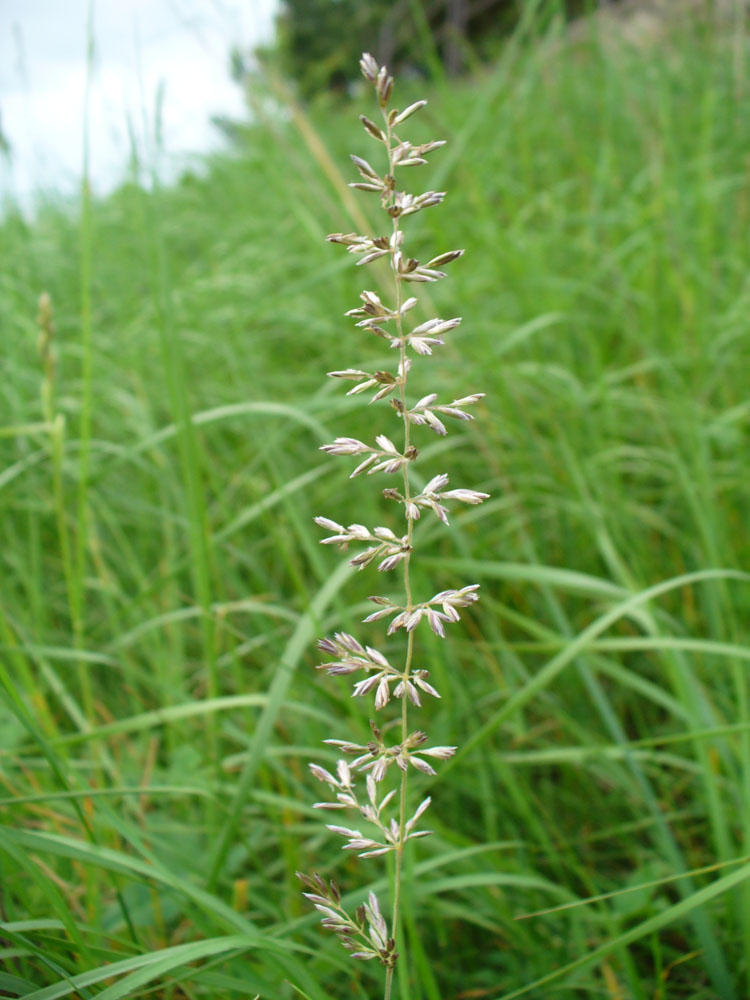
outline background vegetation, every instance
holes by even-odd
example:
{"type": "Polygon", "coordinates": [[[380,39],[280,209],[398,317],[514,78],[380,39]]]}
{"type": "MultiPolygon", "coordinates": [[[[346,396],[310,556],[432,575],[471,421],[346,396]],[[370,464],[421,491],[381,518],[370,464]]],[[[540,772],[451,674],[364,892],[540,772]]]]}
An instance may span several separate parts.
{"type": "MultiPolygon", "coordinates": [[[[284,0],[279,12],[275,42],[272,51],[265,54],[277,60],[287,74],[294,78],[301,92],[309,98],[329,89],[345,90],[358,83],[358,61],[362,50],[370,51],[400,77],[406,74],[424,76],[457,75],[479,55],[486,57],[497,52],[501,40],[510,35],[531,8],[541,6],[533,0],[368,0],[284,0]]],[[[574,18],[604,5],[598,0],[545,0],[543,14],[564,19],[574,18]]],[[[613,6],[621,0],[607,0],[613,6]]]]}
{"type": "MultiPolygon", "coordinates": [[[[484,598],[444,645],[425,637],[420,656],[444,694],[428,724],[437,741],[462,746],[434,784],[434,834],[410,861],[405,897],[408,956],[397,986],[401,1000],[532,997],[739,998],[749,993],[750,964],[750,719],[748,715],[748,348],[750,217],[746,37],[701,22],[672,29],[652,47],[617,46],[593,25],[573,44],[557,29],[526,22],[495,59],[462,82],[400,83],[400,101],[429,96],[423,130],[450,140],[425,185],[450,191],[444,207],[420,215],[412,228],[430,253],[465,245],[469,252],[435,294],[436,308],[465,318],[449,345],[417,371],[426,391],[487,391],[486,406],[465,432],[425,441],[419,475],[449,469],[453,484],[487,489],[493,500],[455,517],[452,530],[420,522],[417,593],[478,579],[484,598]]],[[[388,361],[341,316],[355,304],[361,276],[322,240],[331,230],[367,230],[369,203],[348,192],[347,153],[370,149],[356,122],[359,103],[324,100],[304,112],[277,90],[255,94],[258,119],[237,151],[169,189],[131,184],[75,215],[49,208],[31,222],[12,214],[2,222],[0,436],[0,995],[29,997],[292,998],[292,984],[311,1000],[378,996],[378,969],[353,965],[300,898],[294,869],[341,870],[343,857],[310,808],[318,791],[306,770],[326,737],[367,733],[367,715],[340,684],[314,673],[314,638],[361,618],[373,580],[341,568],[339,554],[320,548],[312,515],[371,521],[382,509],[375,490],[315,450],[338,433],[367,435],[376,416],[323,378],[326,370],[388,361]],[[41,290],[53,299],[57,367],[40,362],[35,312],[41,290]]],[[[358,896],[371,869],[348,860],[345,887],[358,896]]]]}

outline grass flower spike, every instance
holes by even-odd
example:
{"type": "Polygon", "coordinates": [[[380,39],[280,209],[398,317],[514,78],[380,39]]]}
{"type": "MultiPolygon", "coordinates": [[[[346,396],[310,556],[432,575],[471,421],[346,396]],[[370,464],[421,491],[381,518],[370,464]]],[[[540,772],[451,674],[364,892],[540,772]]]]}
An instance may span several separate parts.
{"type": "Polygon", "coordinates": [[[437,392],[412,401],[408,389],[413,357],[429,357],[461,322],[459,317],[412,323],[409,314],[419,301],[410,292],[418,285],[446,278],[443,268],[460,257],[464,250],[442,252],[423,263],[407,254],[402,219],[442,202],[446,192],[409,193],[401,188],[402,170],[427,163],[427,155],[445,143],[438,141],[415,145],[401,137],[401,126],[427,103],[420,99],[403,110],[389,109],[394,79],[366,53],[359,63],[364,76],[374,88],[382,116],[382,125],[361,116],[366,134],[380,146],[380,159],[388,162],[383,175],[362,156],[351,156],[360,177],[351,187],[377,196],[390,224],[390,233],[382,236],[336,233],[327,240],[346,247],[360,266],[387,259],[392,273],[392,292],[383,298],[370,289],[360,293],[361,304],[346,313],[362,331],[385,339],[399,356],[393,371],[367,371],[351,368],[330,372],[330,377],[353,383],[348,395],[372,393],[371,402],[389,398],[392,411],[403,427],[397,444],[390,432],[378,434],[371,443],[343,436],[322,447],[327,454],[358,459],[350,476],[369,475],[400,476],[400,486],[383,488],[383,496],[399,506],[400,527],[345,525],[327,516],[316,517],[316,524],[329,535],[321,543],[346,549],[363,546],[349,561],[360,570],[372,565],[385,574],[399,567],[403,573],[403,598],[399,604],[384,596],[370,597],[376,609],[363,620],[367,623],[387,620],[386,637],[403,630],[405,647],[398,660],[344,632],[320,640],[318,647],[329,658],[319,668],[334,676],[357,674],[352,695],[373,699],[375,712],[386,712],[393,701],[400,705],[400,727],[371,724],[372,738],[365,745],[339,739],[325,741],[341,755],[334,773],[312,763],[311,774],[326,786],[330,796],[315,805],[319,810],[359,814],[353,827],[332,822],[327,829],[344,841],[342,849],[365,859],[394,854],[389,920],[374,893],[350,916],[343,907],[339,887],[317,875],[300,875],[306,895],[354,959],[377,960],[385,967],[384,999],[390,999],[396,962],[403,856],[406,842],[427,836],[431,831],[420,827],[432,800],[427,796],[414,808],[409,803],[409,776],[417,772],[434,776],[436,765],[454,755],[455,746],[430,746],[426,732],[410,729],[409,710],[422,707],[423,697],[440,698],[425,669],[413,668],[418,629],[426,626],[443,639],[446,624],[458,622],[461,610],[478,600],[478,585],[473,584],[423,597],[413,594],[410,573],[416,521],[431,513],[447,525],[450,503],[479,504],[489,495],[467,487],[448,489],[449,475],[439,471],[417,492],[412,487],[409,470],[420,454],[412,441],[412,430],[429,430],[443,437],[448,431],[445,420],[472,421],[471,407],[484,397],[480,392],[441,402],[437,392]],[[386,736],[398,731],[397,743],[386,736]]]}

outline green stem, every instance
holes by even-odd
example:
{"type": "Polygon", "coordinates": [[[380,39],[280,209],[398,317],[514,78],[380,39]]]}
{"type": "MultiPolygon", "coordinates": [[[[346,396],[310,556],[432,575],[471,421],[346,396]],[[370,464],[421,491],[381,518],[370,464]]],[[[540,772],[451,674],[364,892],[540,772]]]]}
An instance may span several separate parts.
{"type": "MultiPolygon", "coordinates": [[[[71,615],[74,645],[77,652],[85,648],[85,601],[88,536],[89,471],[93,399],[92,286],[93,248],[91,191],[89,173],[89,110],[94,61],[93,6],[89,11],[87,30],[87,47],[83,147],[83,174],[81,186],[81,239],[80,262],[81,302],[81,363],[80,444],[76,509],[76,530],[72,561],[71,615]]],[[[94,724],[94,699],[90,667],[81,656],[77,661],[77,674],[84,713],[89,726],[94,724]]]]}
{"type": "MultiPolygon", "coordinates": [[[[396,861],[393,891],[393,907],[391,925],[391,936],[397,940],[400,903],[407,802],[407,770],[401,774],[399,817],[399,840],[396,849],[396,861]]],[[[410,449],[410,424],[408,418],[406,400],[406,350],[402,327],[401,312],[402,299],[400,278],[395,263],[395,248],[390,255],[396,289],[396,325],[400,342],[400,360],[401,376],[399,390],[402,417],[404,422],[404,440],[403,455],[410,449]]],[[[404,583],[407,614],[413,610],[410,575],[413,531],[413,520],[407,517],[407,555],[404,561],[404,583]]],[[[408,696],[404,689],[401,708],[401,742],[405,742],[408,736],[408,696]]],[[[411,630],[408,634],[406,657],[403,675],[404,685],[408,681],[413,656],[414,634],[411,630]]],[[[411,500],[410,484],[408,474],[408,460],[402,466],[404,497],[406,511],[411,500]]],[[[386,970],[384,1000],[390,1000],[395,967],[391,966],[386,970]]],[[[389,173],[393,175],[394,168],[391,147],[391,128],[384,110],[388,140],[389,173]]],[[[398,219],[393,218],[393,233],[398,232],[398,219]]]]}

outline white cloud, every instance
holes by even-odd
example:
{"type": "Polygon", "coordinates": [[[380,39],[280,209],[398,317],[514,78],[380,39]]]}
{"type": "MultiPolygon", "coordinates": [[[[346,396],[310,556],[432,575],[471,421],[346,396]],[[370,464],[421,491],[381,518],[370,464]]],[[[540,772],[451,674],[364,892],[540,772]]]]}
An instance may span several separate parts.
{"type": "MultiPolygon", "coordinates": [[[[215,145],[219,136],[209,123],[212,113],[241,117],[246,113],[240,88],[229,79],[229,51],[234,44],[248,50],[269,37],[277,0],[99,0],[94,7],[95,68],[89,95],[88,120],[91,176],[96,188],[103,189],[117,182],[128,159],[131,128],[142,151],[153,129],[158,91],[163,87],[163,143],[168,156],[205,151],[215,145]]],[[[0,111],[3,131],[12,147],[11,189],[24,202],[37,189],[71,191],[81,170],[85,100],[88,0],[4,0],[0,5],[0,111]]]]}

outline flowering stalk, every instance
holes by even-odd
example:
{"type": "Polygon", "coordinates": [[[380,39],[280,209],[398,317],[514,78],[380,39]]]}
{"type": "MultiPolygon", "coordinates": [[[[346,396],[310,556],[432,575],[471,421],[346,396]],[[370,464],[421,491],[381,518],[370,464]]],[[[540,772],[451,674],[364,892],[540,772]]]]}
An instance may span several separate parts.
{"type": "Polygon", "coordinates": [[[420,707],[422,694],[440,698],[425,669],[414,669],[415,632],[424,620],[436,635],[445,638],[445,623],[459,621],[459,610],[477,601],[478,584],[443,591],[426,600],[415,601],[410,574],[415,523],[426,510],[448,524],[448,501],[479,504],[489,495],[470,489],[448,489],[448,475],[436,474],[421,490],[413,490],[408,470],[419,454],[411,439],[412,426],[425,427],[442,436],[448,432],[443,419],[473,420],[467,409],[484,397],[480,392],[442,403],[433,392],[410,404],[407,393],[411,363],[410,352],[427,357],[460,322],[460,318],[434,318],[408,329],[408,315],[418,299],[405,295],[405,284],[436,282],[446,276],[441,268],[461,256],[464,250],[444,252],[423,264],[405,254],[401,219],[441,202],[446,193],[430,191],[417,195],[398,189],[396,171],[426,163],[426,155],[444,144],[441,140],[414,146],[396,133],[402,124],[427,103],[419,100],[402,111],[388,109],[394,79],[366,53],[359,64],[366,79],[374,86],[383,119],[382,127],[361,115],[365,131],[384,147],[389,166],[382,177],[364,158],[351,156],[362,179],[349,186],[377,195],[392,224],[388,237],[336,233],[327,240],[346,246],[362,266],[385,257],[390,263],[394,288],[392,305],[386,305],[374,291],[361,292],[361,305],[347,312],[359,328],[386,340],[399,353],[396,372],[348,369],[329,372],[330,377],[355,383],[348,396],[373,391],[372,402],[388,397],[404,428],[401,448],[383,433],[375,437],[374,446],[355,438],[341,437],[321,449],[331,455],[356,456],[361,460],[350,475],[401,474],[402,489],[384,488],[384,497],[403,506],[405,535],[382,526],[371,528],[356,523],[345,526],[327,517],[315,517],[316,524],[332,534],[322,540],[343,549],[360,544],[366,547],[349,561],[360,570],[374,562],[381,573],[402,566],[404,591],[403,604],[382,596],[370,597],[377,609],[363,620],[367,623],[389,618],[386,636],[405,630],[407,642],[403,666],[395,666],[379,651],[342,632],[318,642],[319,649],[332,658],[319,667],[332,675],[365,674],[354,684],[353,696],[374,695],[375,710],[383,710],[393,698],[401,701],[399,742],[388,745],[380,727],[371,722],[372,740],[364,745],[337,739],[325,740],[340,753],[335,775],[317,764],[309,765],[314,776],[329,787],[332,799],[315,804],[318,809],[357,811],[370,827],[366,832],[332,823],[327,829],[347,841],[342,848],[364,858],[395,854],[390,931],[373,892],[352,918],[344,911],[338,886],[315,875],[299,875],[309,900],[323,915],[323,925],[335,932],[354,958],[380,961],[386,969],[383,1000],[389,1000],[397,958],[396,943],[399,922],[403,857],[406,842],[429,835],[416,827],[432,800],[427,796],[409,817],[408,778],[411,768],[434,776],[432,762],[450,758],[455,746],[426,746],[426,733],[409,729],[408,706],[420,707]],[[387,790],[393,763],[399,780],[387,790]]]}

